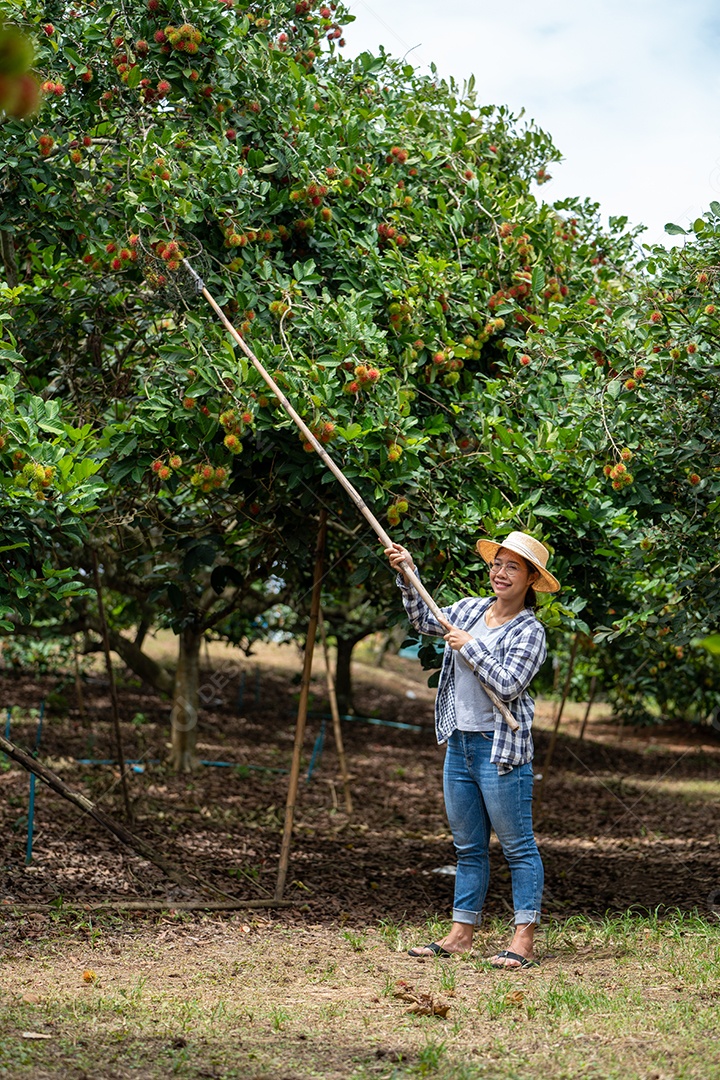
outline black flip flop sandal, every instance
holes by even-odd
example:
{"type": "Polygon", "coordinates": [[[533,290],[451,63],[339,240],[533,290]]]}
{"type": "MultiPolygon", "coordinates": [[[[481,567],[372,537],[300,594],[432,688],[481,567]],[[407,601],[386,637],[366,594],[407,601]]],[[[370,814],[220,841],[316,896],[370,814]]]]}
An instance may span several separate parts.
{"type": "Polygon", "coordinates": [[[418,950],[423,949],[429,949],[434,956],[441,958],[449,958],[452,954],[437,943],[433,942],[425,946],[413,948],[408,951],[408,956],[415,958],[427,958],[427,954],[418,950]]]}
{"type": "Polygon", "coordinates": [[[518,961],[517,967],[503,964],[492,963],[491,966],[496,969],[509,971],[530,968],[540,966],[538,962],[511,951],[507,950],[503,950],[495,955],[499,958],[508,959],[518,961]]]}

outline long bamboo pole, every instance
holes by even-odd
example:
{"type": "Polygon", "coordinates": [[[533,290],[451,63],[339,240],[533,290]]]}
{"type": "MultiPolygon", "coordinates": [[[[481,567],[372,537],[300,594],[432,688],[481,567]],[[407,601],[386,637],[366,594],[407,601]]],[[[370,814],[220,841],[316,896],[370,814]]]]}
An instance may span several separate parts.
{"type": "MultiPolygon", "coordinates": [[[[333,474],[373,529],[385,548],[392,546],[391,538],[366,504],[359,493],[343,473],[298,413],[208,291],[202,280],[185,258],[182,263],[195,282],[198,293],[202,295],[268,386],[309,443],[318,454],[325,465],[333,474]]],[[[443,625],[446,619],[439,607],[406,560],[401,567],[401,571],[406,580],[418,593],[425,602],[435,618],[443,625]]],[[[507,706],[490,687],[483,683],[487,695],[513,731],[518,730],[519,725],[507,706]]]]}
{"type": "Polygon", "coordinates": [[[327,531],[327,511],[323,508],[320,513],[320,521],[317,538],[309,620],[306,638],[304,660],[292,761],[287,796],[284,828],[276,887],[274,898],[277,902],[282,900],[287,875],[300,770],[301,758],[306,724],[313,657],[319,613],[327,531]]]}
{"type": "Polygon", "coordinates": [[[321,608],[319,614],[319,623],[326,670],[326,681],[333,725],[334,734],[344,792],[346,813],[351,816],[353,809],[350,782],[343,742],[335,684],[330,663],[323,613],[321,608]]]}

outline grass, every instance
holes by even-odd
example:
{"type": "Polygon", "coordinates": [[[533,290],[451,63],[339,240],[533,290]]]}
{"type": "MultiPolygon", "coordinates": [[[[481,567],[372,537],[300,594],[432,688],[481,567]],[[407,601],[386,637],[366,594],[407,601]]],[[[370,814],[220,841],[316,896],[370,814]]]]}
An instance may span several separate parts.
{"type": "Polygon", "coordinates": [[[361,952],[364,950],[365,946],[366,935],[361,933],[356,933],[352,931],[343,931],[343,937],[354,951],[361,952]]]}
{"type": "Polygon", "coordinates": [[[388,924],[352,929],[255,924],[250,934],[237,933],[231,920],[200,918],[161,928],[150,921],[95,920],[92,927],[48,919],[46,936],[0,959],[0,1077],[4,1080],[52,1080],[84,1074],[98,1078],[158,1080],[169,1076],[279,1080],[284,1077],[332,1080],[478,1080],[574,1079],[577,1075],[597,1080],[720,1080],[720,1035],[716,1021],[720,999],[720,923],[694,914],[626,913],[603,919],[575,918],[549,923],[539,938],[542,967],[512,974],[489,971],[480,960],[508,936],[508,926],[497,920],[482,928],[474,957],[409,961],[405,947],[441,935],[446,924],[432,922],[422,926],[388,924]],[[399,997],[399,981],[403,989],[450,1005],[447,1018],[410,1012],[407,997],[399,997]],[[86,967],[97,973],[94,982],[82,982],[86,967]]]}
{"type": "Polygon", "coordinates": [[[696,801],[707,801],[716,802],[720,796],[720,780],[663,777],[661,783],[656,779],[651,779],[635,776],[625,782],[625,790],[656,791],[661,787],[664,795],[679,796],[689,802],[696,801]]]}
{"type": "Polygon", "coordinates": [[[417,1063],[413,1071],[421,1076],[437,1075],[444,1062],[446,1051],[446,1046],[445,1041],[441,1041],[429,1036],[428,1040],[418,1053],[417,1059],[417,1063]]]}

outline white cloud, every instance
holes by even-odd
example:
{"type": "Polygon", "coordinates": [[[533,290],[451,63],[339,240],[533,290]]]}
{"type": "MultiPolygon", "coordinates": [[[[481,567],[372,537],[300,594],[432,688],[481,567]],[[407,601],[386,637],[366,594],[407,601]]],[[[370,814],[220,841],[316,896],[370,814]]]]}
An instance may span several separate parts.
{"type": "Polygon", "coordinates": [[[516,0],[511,6],[485,0],[457,0],[445,6],[425,0],[350,0],[349,6],[357,21],[346,29],[349,55],[383,45],[391,55],[404,56],[423,72],[434,62],[441,76],[461,82],[474,73],[480,101],[522,109],[551,135],[565,160],[552,168],[553,182],[541,190],[544,197],[552,199],[575,195],[600,201],[604,216],[627,214],[632,222],[648,225],[647,242],[666,240],[663,227],[669,219],[686,225],[720,195],[720,132],[715,114],[720,71],[717,64],[720,24],[709,0],[686,0],[682,5],[670,0],[548,0],[542,5],[526,0],[516,0]]]}

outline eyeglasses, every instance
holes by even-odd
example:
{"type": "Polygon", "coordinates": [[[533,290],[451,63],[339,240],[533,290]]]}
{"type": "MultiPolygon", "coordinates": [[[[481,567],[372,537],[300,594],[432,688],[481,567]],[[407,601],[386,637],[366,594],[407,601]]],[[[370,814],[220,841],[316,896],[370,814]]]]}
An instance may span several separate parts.
{"type": "Polygon", "coordinates": [[[514,577],[520,572],[521,568],[519,564],[513,561],[503,562],[499,560],[495,560],[490,566],[489,570],[491,574],[496,574],[503,570],[510,577],[514,577]]]}

